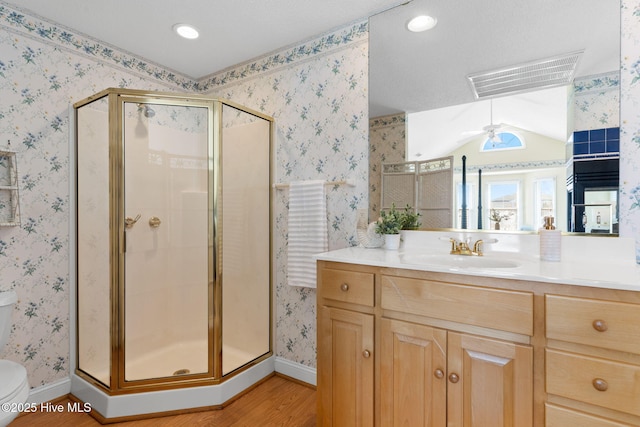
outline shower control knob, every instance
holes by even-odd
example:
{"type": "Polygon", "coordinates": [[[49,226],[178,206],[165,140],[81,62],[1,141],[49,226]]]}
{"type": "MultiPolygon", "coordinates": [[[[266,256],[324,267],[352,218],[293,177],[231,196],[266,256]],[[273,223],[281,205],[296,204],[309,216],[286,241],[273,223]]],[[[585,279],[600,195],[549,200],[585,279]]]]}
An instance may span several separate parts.
{"type": "Polygon", "coordinates": [[[157,217],[154,216],[149,219],[149,226],[153,228],[157,228],[160,226],[161,222],[161,220],[157,217]]]}

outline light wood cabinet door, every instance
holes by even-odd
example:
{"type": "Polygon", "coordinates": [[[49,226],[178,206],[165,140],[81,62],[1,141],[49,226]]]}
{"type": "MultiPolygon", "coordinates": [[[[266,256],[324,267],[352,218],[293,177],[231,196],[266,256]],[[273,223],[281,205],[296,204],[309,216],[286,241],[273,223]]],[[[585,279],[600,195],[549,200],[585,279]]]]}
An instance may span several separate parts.
{"type": "Polygon", "coordinates": [[[318,425],[340,427],[344,426],[363,427],[373,426],[374,408],[374,315],[322,306],[320,312],[318,351],[318,406],[318,425]]]}
{"type": "Polygon", "coordinates": [[[380,352],[381,426],[446,427],[446,389],[447,385],[446,372],[446,346],[447,332],[441,329],[390,319],[380,319],[381,347],[380,352]]]}
{"type": "Polygon", "coordinates": [[[533,420],[533,349],[529,346],[452,332],[448,332],[448,357],[448,427],[531,427],[533,420]]]}

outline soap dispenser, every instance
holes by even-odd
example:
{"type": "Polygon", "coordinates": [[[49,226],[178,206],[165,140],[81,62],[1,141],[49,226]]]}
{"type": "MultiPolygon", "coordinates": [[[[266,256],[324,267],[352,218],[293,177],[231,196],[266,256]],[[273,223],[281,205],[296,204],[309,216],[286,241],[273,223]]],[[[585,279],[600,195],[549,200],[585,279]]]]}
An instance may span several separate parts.
{"type": "Polygon", "coordinates": [[[554,220],[553,216],[546,216],[544,219],[543,229],[542,227],[539,232],[540,238],[540,257],[541,261],[560,261],[561,253],[561,230],[556,230],[553,224],[554,220]]]}

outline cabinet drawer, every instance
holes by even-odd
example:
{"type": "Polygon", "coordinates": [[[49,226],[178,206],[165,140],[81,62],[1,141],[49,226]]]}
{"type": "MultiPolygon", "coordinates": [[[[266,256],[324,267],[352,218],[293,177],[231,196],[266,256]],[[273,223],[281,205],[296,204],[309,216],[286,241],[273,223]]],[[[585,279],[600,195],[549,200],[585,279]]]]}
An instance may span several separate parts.
{"type": "Polygon", "coordinates": [[[384,309],[393,310],[500,330],[533,336],[533,294],[528,292],[512,291],[446,283],[417,279],[389,276],[382,276],[382,289],[381,304],[384,309]]]}
{"type": "Polygon", "coordinates": [[[640,411],[640,366],[578,354],[546,349],[546,389],[547,393],[553,394],[595,405],[609,408],[638,416],[640,411]]]}
{"type": "Polygon", "coordinates": [[[566,427],[570,426],[589,427],[632,427],[630,424],[622,423],[611,420],[609,420],[567,408],[548,404],[545,405],[545,427],[566,427]]]}
{"type": "Polygon", "coordinates": [[[370,306],[374,306],[374,274],[370,273],[330,269],[322,269],[320,281],[320,296],[324,298],[345,302],[370,306]]]}
{"type": "Polygon", "coordinates": [[[546,338],[560,340],[610,349],[640,354],[640,305],[628,303],[598,300],[552,295],[546,295],[546,338]]]}

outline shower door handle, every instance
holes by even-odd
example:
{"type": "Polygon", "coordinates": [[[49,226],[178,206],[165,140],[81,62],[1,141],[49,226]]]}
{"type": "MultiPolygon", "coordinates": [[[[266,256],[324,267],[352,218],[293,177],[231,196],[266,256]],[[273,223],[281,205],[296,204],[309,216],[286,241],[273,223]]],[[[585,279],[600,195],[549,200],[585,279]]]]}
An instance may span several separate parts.
{"type": "Polygon", "coordinates": [[[125,220],[125,228],[132,228],[137,222],[141,217],[141,214],[139,214],[134,218],[130,217],[126,217],[125,220]]]}

